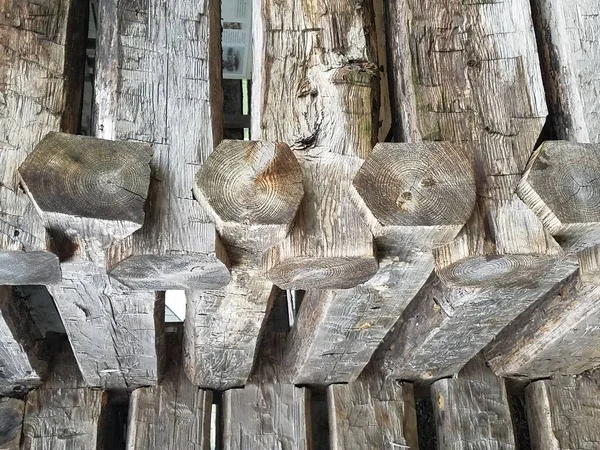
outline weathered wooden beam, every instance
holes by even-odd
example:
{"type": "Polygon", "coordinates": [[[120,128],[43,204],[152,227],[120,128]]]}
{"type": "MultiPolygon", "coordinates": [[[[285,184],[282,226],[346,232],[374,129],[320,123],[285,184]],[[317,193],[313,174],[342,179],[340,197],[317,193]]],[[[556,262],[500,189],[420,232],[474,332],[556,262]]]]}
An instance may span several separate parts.
{"type": "Polygon", "coordinates": [[[223,438],[222,445],[225,450],[264,449],[286,448],[292,450],[307,450],[311,448],[309,393],[307,388],[297,387],[287,381],[283,374],[282,360],[287,330],[286,315],[284,298],[280,294],[271,313],[262,341],[256,370],[247,385],[242,389],[231,389],[223,392],[223,438]]]}
{"type": "Polygon", "coordinates": [[[49,377],[40,388],[29,393],[26,399],[23,425],[22,448],[32,450],[68,450],[72,449],[91,450],[96,450],[98,424],[101,412],[102,392],[88,388],[80,375],[77,363],[74,359],[67,342],[65,342],[61,351],[57,354],[49,377]]]}
{"type": "Polygon", "coordinates": [[[195,172],[221,139],[222,127],[221,54],[220,45],[220,9],[218,1],[212,0],[198,2],[172,1],[165,4],[153,1],[141,5],[137,2],[112,0],[101,2],[98,12],[98,44],[95,85],[96,136],[108,139],[141,141],[152,144],[155,152],[152,162],[153,173],[148,202],[148,214],[142,229],[112,246],[108,254],[107,263],[110,275],[131,288],[159,290],[174,289],[215,289],[227,284],[230,279],[227,256],[212,224],[192,195],[195,172]]]}
{"type": "Polygon", "coordinates": [[[430,386],[436,425],[438,448],[466,449],[477,448],[483,450],[506,449],[516,449],[515,439],[504,379],[495,376],[493,372],[487,367],[482,357],[476,357],[464,367],[456,377],[438,380],[430,386]]]}
{"type": "Polygon", "coordinates": [[[256,139],[286,142],[295,153],[302,167],[305,194],[289,237],[267,253],[266,258],[269,279],[279,287],[300,289],[350,288],[372,277],[377,269],[372,236],[349,197],[351,181],[362,162],[371,152],[378,132],[379,84],[373,10],[370,2],[360,2],[360,7],[346,2],[323,3],[312,0],[293,1],[288,0],[274,4],[261,0],[254,3],[254,27],[257,41],[253,66],[256,73],[262,73],[262,82],[252,84],[253,118],[252,137],[256,139]]]}
{"type": "Polygon", "coordinates": [[[211,411],[212,407],[212,392],[200,389],[189,381],[184,372],[182,353],[182,334],[181,330],[168,337],[166,345],[167,367],[158,386],[140,388],[131,393],[129,413],[126,450],[144,449],[151,450],[210,450],[211,411]]]}
{"type": "Polygon", "coordinates": [[[330,428],[330,445],[333,450],[349,449],[356,450],[362,449],[383,450],[396,448],[418,450],[416,410],[412,384],[383,379],[377,374],[364,373],[355,381],[348,384],[334,384],[327,387],[330,428]]]}
{"type": "Polygon", "coordinates": [[[542,380],[533,382],[526,387],[526,402],[532,450],[562,450],[573,449],[590,450],[598,448],[600,444],[600,394],[598,372],[593,372],[574,377],[561,377],[551,380],[542,380]]]}
{"type": "Polygon", "coordinates": [[[20,189],[17,169],[41,138],[50,131],[77,131],[79,115],[77,97],[82,95],[86,24],[88,6],[84,2],[70,1],[39,4],[15,0],[0,4],[0,94],[2,98],[0,118],[0,226],[0,285],[50,284],[60,281],[59,259],[48,249],[46,230],[26,196],[20,189]]]}
{"type": "Polygon", "coordinates": [[[563,259],[563,251],[533,212],[514,192],[541,131],[547,113],[528,1],[524,0],[490,3],[466,3],[456,0],[441,3],[410,0],[387,1],[391,41],[396,114],[403,125],[402,135],[408,142],[436,140],[458,142],[474,151],[477,183],[477,205],[465,228],[454,241],[434,249],[436,273],[410,304],[382,347],[381,358],[387,376],[405,379],[441,377],[455,373],[517,316],[576,269],[576,261],[563,259]]]}
{"type": "Polygon", "coordinates": [[[61,259],[62,283],[49,287],[64,324],[84,379],[88,385],[116,388],[127,388],[156,383],[156,361],[154,318],[154,293],[132,291],[117,281],[108,279],[105,267],[105,249],[114,241],[125,237],[141,227],[144,219],[144,205],[149,183],[152,150],[148,145],[137,143],[119,143],[89,137],[50,133],[36,147],[19,168],[23,186],[43,219],[46,227],[52,232],[57,253],[61,259]]]}
{"type": "Polygon", "coordinates": [[[3,397],[0,400],[0,421],[1,425],[0,430],[0,447],[4,450],[20,450],[20,442],[21,438],[24,412],[24,401],[19,399],[3,397]]]}

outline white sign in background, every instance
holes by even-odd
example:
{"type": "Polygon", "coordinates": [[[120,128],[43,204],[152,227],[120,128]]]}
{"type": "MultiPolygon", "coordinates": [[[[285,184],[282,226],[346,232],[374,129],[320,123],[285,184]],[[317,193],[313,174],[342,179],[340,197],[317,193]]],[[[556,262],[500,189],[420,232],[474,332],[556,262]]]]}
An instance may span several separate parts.
{"type": "Polygon", "coordinates": [[[252,26],[251,21],[251,0],[222,0],[222,58],[223,78],[230,79],[250,79],[251,77],[252,26]]]}

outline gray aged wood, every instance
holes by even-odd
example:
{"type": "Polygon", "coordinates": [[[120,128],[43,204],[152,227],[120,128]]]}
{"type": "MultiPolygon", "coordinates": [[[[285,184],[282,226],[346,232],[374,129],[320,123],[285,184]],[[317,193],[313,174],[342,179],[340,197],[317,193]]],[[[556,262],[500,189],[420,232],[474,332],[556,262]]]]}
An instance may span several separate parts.
{"type": "Polygon", "coordinates": [[[310,391],[306,388],[297,387],[287,381],[282,373],[283,348],[287,332],[284,296],[280,295],[277,299],[264,333],[256,369],[248,384],[242,389],[233,389],[223,392],[223,450],[270,449],[307,450],[312,449],[310,431],[310,391]]]}
{"type": "Polygon", "coordinates": [[[576,263],[570,259],[562,261],[563,251],[533,212],[514,193],[544,123],[547,113],[528,1],[519,0],[491,3],[465,3],[455,0],[444,2],[388,1],[390,47],[395,70],[394,93],[396,111],[403,125],[402,136],[408,141],[446,140],[470,147],[476,156],[477,205],[465,228],[453,242],[434,249],[436,274],[409,306],[382,348],[385,374],[404,379],[438,377],[454,373],[485,346],[507,324],[576,269],[576,263]]]}
{"type": "Polygon", "coordinates": [[[0,400],[0,450],[20,450],[20,443],[22,430],[24,407],[24,401],[14,398],[2,397],[0,400]]]}
{"type": "Polygon", "coordinates": [[[227,284],[230,279],[227,257],[213,226],[199,204],[193,199],[192,188],[197,170],[220,140],[222,131],[222,111],[220,29],[220,13],[219,2],[212,0],[193,2],[181,0],[164,3],[154,0],[141,4],[134,0],[121,1],[113,0],[100,2],[95,86],[96,136],[110,139],[140,141],[153,144],[155,154],[152,162],[153,174],[148,203],[148,214],[143,228],[110,248],[107,263],[111,276],[133,288],[160,290],[173,289],[214,289],[227,284]]]}
{"type": "Polygon", "coordinates": [[[144,218],[144,203],[149,185],[151,150],[148,145],[137,143],[119,143],[87,137],[53,133],[41,141],[20,167],[23,186],[52,234],[55,250],[61,260],[62,282],[49,287],[68,335],[84,379],[88,385],[115,388],[128,388],[155,383],[157,378],[154,321],[154,292],[133,292],[115,280],[110,280],[106,273],[105,249],[115,240],[123,238],[142,226],[144,218]]]}
{"type": "Polygon", "coordinates": [[[211,411],[212,407],[212,392],[200,389],[189,381],[184,372],[182,354],[182,333],[178,333],[166,343],[167,368],[158,386],[140,388],[132,392],[130,400],[126,450],[210,450],[211,411]]]}
{"type": "Polygon", "coordinates": [[[495,450],[516,450],[515,439],[504,380],[495,376],[480,356],[468,363],[456,378],[438,380],[430,386],[436,425],[438,448],[458,450],[462,449],[495,450]]]}
{"type": "Polygon", "coordinates": [[[263,75],[262,81],[253,85],[253,114],[252,137],[256,139],[286,142],[296,154],[303,170],[305,195],[289,237],[270,251],[265,258],[270,280],[281,288],[309,289],[318,288],[349,288],[369,279],[377,270],[372,236],[349,199],[350,182],[366,156],[371,152],[378,132],[379,84],[373,10],[370,2],[361,0],[357,3],[284,0],[276,3],[261,1],[254,5],[255,48],[254,71],[263,75]]]}
{"type": "Polygon", "coordinates": [[[559,377],[553,380],[543,380],[532,382],[526,389],[526,397],[527,413],[531,438],[531,449],[536,450],[565,450],[569,449],[588,450],[597,449],[600,444],[600,394],[598,372],[594,372],[575,377],[559,377]]]}
{"type": "Polygon", "coordinates": [[[376,374],[364,374],[354,382],[347,384],[334,384],[327,387],[330,428],[330,444],[332,450],[356,449],[373,450],[406,449],[418,450],[417,423],[413,386],[409,383],[402,383],[391,380],[384,380],[376,374]]]}
{"type": "Polygon", "coordinates": [[[85,48],[85,38],[78,29],[87,21],[87,4],[68,0],[45,3],[33,3],[17,0],[9,0],[0,4],[0,111],[0,204],[0,284],[22,285],[27,284],[48,284],[60,281],[59,260],[47,249],[47,237],[41,220],[19,187],[18,167],[41,138],[50,131],[77,131],[78,111],[73,105],[79,105],[77,98],[82,93],[83,60],[85,48]]]}
{"type": "Polygon", "coordinates": [[[75,361],[67,343],[65,343],[60,353],[56,356],[51,374],[42,387],[29,393],[26,400],[21,450],[96,450],[98,424],[101,410],[102,392],[98,390],[93,390],[87,387],[81,377],[75,361]]]}

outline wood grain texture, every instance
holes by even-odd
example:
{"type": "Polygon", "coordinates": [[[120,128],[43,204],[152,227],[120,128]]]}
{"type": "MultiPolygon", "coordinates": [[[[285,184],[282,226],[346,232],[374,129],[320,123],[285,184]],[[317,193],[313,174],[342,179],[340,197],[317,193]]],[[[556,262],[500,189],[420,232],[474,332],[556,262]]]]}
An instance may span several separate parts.
{"type": "Polygon", "coordinates": [[[0,111],[0,220],[0,284],[46,284],[60,281],[59,259],[47,250],[47,237],[41,220],[26,197],[19,188],[19,177],[17,169],[38,142],[48,132],[62,130],[76,133],[77,127],[71,116],[78,115],[78,109],[72,106],[70,94],[81,95],[85,44],[85,37],[70,28],[72,24],[84,25],[88,19],[86,2],[66,0],[40,4],[17,0],[9,0],[0,4],[0,111]]]}
{"type": "Polygon", "coordinates": [[[353,4],[338,1],[318,2],[311,0],[287,1],[276,3],[261,1],[254,6],[254,34],[256,38],[254,71],[262,74],[262,81],[253,83],[252,103],[253,118],[252,137],[256,139],[286,142],[296,154],[303,170],[305,195],[289,237],[267,254],[266,263],[270,279],[281,288],[309,289],[314,288],[350,288],[370,278],[378,270],[371,234],[351,202],[349,193],[350,183],[363,160],[372,150],[378,130],[379,94],[379,80],[373,10],[370,2],[363,1],[353,4]]]}
{"type": "Polygon", "coordinates": [[[212,392],[200,389],[189,381],[184,372],[182,354],[182,332],[169,337],[166,344],[167,368],[158,386],[140,388],[132,392],[130,400],[126,450],[144,449],[151,450],[210,450],[211,411],[212,407],[212,392]]]}
{"type": "Polygon", "coordinates": [[[116,281],[111,281],[106,274],[105,249],[117,239],[122,239],[141,227],[144,220],[144,206],[150,179],[150,161],[152,153],[148,145],[137,143],[116,144],[110,141],[87,137],[53,133],[40,142],[19,168],[24,187],[53,237],[54,245],[61,260],[62,282],[49,287],[71,343],[85,382],[90,386],[113,388],[129,388],[156,383],[156,359],[154,321],[154,294],[150,292],[134,292],[116,281]]]}
{"type": "Polygon", "coordinates": [[[533,212],[514,192],[541,131],[547,113],[528,1],[522,0],[466,3],[451,0],[444,2],[388,1],[388,45],[394,70],[394,97],[395,111],[402,126],[400,136],[408,142],[446,140],[470,147],[475,156],[477,204],[469,221],[453,242],[434,248],[436,274],[413,300],[382,348],[385,374],[402,378],[433,378],[454,373],[485,346],[504,327],[578,267],[571,259],[563,261],[563,251],[533,212]],[[468,341],[457,336],[472,336],[468,341]]]}
{"type": "Polygon", "coordinates": [[[23,424],[23,433],[21,449],[32,450],[45,450],[49,449],[58,450],[95,450],[96,446],[98,425],[101,410],[102,392],[88,388],[82,380],[76,363],[66,341],[61,350],[56,356],[50,376],[44,383],[42,387],[29,393],[26,400],[23,424]]]}
{"type": "Polygon", "coordinates": [[[477,357],[468,364],[455,378],[438,380],[430,386],[436,426],[438,449],[516,450],[515,440],[504,379],[496,377],[481,357],[477,357]]]}
{"type": "Polygon", "coordinates": [[[148,215],[142,229],[111,247],[107,261],[110,275],[132,288],[159,290],[172,289],[214,289],[227,284],[230,279],[227,257],[213,226],[199,204],[193,199],[192,188],[197,170],[220,140],[222,131],[222,111],[220,31],[220,9],[217,1],[188,2],[183,0],[165,3],[153,0],[143,4],[133,0],[114,1],[100,3],[95,86],[96,136],[113,140],[132,140],[153,144],[155,153],[152,163],[153,174],[148,203],[148,215]]]}
{"type": "Polygon", "coordinates": [[[24,411],[24,401],[19,399],[4,397],[0,398],[0,449],[5,450],[20,450],[20,442],[22,430],[24,411]]]}
{"type": "Polygon", "coordinates": [[[359,379],[346,385],[334,384],[327,387],[330,428],[330,444],[332,450],[351,449],[377,450],[400,449],[418,450],[416,410],[412,384],[381,379],[377,374],[363,374],[359,379]]]}
{"type": "Polygon", "coordinates": [[[551,380],[541,380],[533,382],[526,387],[527,413],[531,438],[531,450],[556,450],[571,449],[590,450],[598,448],[600,441],[600,410],[599,381],[597,372],[593,372],[575,377],[561,377],[551,380]]]}
{"type": "Polygon", "coordinates": [[[310,391],[306,388],[297,387],[287,381],[282,372],[283,349],[287,332],[285,301],[283,296],[279,295],[265,329],[256,368],[248,384],[242,389],[233,389],[223,392],[223,450],[268,449],[308,450],[312,448],[310,429],[310,391]]]}

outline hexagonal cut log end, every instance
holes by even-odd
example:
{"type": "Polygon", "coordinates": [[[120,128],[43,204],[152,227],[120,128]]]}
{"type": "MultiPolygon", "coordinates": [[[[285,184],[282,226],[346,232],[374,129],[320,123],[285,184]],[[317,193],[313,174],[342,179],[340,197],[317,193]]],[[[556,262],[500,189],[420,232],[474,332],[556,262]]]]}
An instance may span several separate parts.
{"type": "Polygon", "coordinates": [[[474,158],[468,147],[446,142],[424,142],[420,143],[381,143],[376,145],[372,153],[364,162],[353,181],[353,186],[356,192],[354,198],[359,204],[366,220],[375,236],[380,236],[393,227],[412,228],[425,227],[439,230],[440,235],[448,237],[447,228],[454,230],[454,236],[471,216],[476,200],[474,165],[474,158]]]}
{"type": "Polygon", "coordinates": [[[284,143],[224,140],[211,154],[196,176],[196,181],[193,191],[196,198],[210,217],[226,244],[252,251],[263,251],[275,245],[285,237],[289,230],[304,194],[302,170],[292,151],[284,143]]]}
{"type": "Polygon", "coordinates": [[[581,144],[564,141],[546,141],[533,154],[517,189],[517,193],[523,201],[536,215],[553,236],[569,251],[577,251],[600,243],[600,144],[581,144]]]}
{"type": "Polygon", "coordinates": [[[150,145],[128,142],[118,142],[53,132],[48,134],[36,147],[19,168],[23,186],[43,218],[46,226],[68,232],[72,230],[85,236],[95,237],[103,241],[123,238],[142,226],[145,214],[144,207],[150,180],[150,163],[152,152],[150,145]]]}

